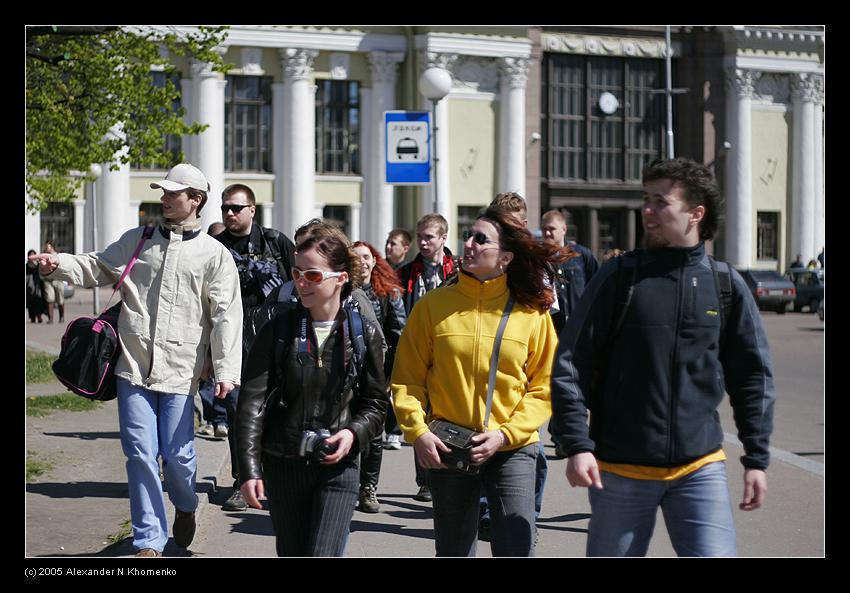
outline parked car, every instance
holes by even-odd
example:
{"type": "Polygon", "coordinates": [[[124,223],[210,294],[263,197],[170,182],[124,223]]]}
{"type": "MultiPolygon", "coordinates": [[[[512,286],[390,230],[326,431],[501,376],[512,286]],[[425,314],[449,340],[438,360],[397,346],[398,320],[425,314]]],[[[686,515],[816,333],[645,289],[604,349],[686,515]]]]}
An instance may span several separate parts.
{"type": "Polygon", "coordinates": [[[824,293],[824,279],[823,270],[813,270],[789,269],[785,277],[794,283],[797,291],[794,306],[795,311],[802,311],[804,307],[808,307],[810,312],[814,314],[817,310],[820,303],[823,299],[824,293]]]}
{"type": "Polygon", "coordinates": [[[824,319],[824,307],[825,299],[823,299],[822,301],[821,299],[819,306],[817,310],[817,314],[819,318],[823,323],[824,319]]]}
{"type": "Polygon", "coordinates": [[[796,288],[792,282],[776,271],[768,270],[745,269],[739,271],[750,289],[760,309],[775,311],[779,314],[784,314],[793,303],[796,297],[796,288]]]}

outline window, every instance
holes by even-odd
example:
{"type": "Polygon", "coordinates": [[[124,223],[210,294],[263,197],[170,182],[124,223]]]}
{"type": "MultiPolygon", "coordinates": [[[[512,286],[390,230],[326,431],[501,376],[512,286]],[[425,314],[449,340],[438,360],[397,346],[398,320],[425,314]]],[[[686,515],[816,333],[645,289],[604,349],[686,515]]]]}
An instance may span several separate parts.
{"type": "Polygon", "coordinates": [[[545,145],[544,175],[552,179],[594,183],[617,182],[639,183],[643,166],[661,155],[664,140],[663,95],[649,92],[663,86],[662,63],[657,60],[616,58],[547,54],[543,82],[544,114],[547,119],[545,145]],[[616,111],[608,115],[599,108],[599,97],[608,91],[620,101],[616,111]]]}
{"type": "Polygon", "coordinates": [[[349,206],[341,205],[330,205],[324,207],[322,216],[325,222],[335,225],[339,228],[352,240],[357,240],[357,238],[351,237],[350,212],[351,210],[349,206]]]}
{"type": "Polygon", "coordinates": [[[72,203],[51,202],[40,215],[41,243],[37,248],[40,253],[46,241],[51,239],[57,252],[75,253],[74,219],[75,209],[72,203]]]}
{"type": "Polygon", "coordinates": [[[225,170],[231,171],[271,172],[271,136],[272,122],[271,87],[272,77],[244,76],[227,76],[225,116],[225,170]]]}
{"type": "MultiPolygon", "coordinates": [[[[182,148],[181,136],[174,134],[166,134],[163,138],[163,151],[171,156],[167,163],[151,164],[134,163],[130,166],[135,170],[158,169],[168,169],[180,163],[180,155],[182,148]]],[[[153,86],[159,88],[164,88],[166,85],[166,81],[170,81],[174,88],[180,90],[180,73],[174,73],[169,77],[163,72],[155,72],[151,72],[153,80],[153,86]]],[[[180,97],[172,101],[172,111],[176,112],[180,110],[182,102],[180,97]]]]}
{"type": "Polygon", "coordinates": [[[779,212],[757,212],[757,259],[774,261],[778,260],[778,246],[779,212]]]}
{"type": "Polygon", "coordinates": [[[360,140],[360,123],[359,82],[321,80],[317,82],[316,103],[316,173],[358,174],[361,172],[359,138],[360,140]]]}
{"type": "Polygon", "coordinates": [[[158,224],[162,217],[162,203],[142,203],[139,207],[139,214],[138,218],[140,227],[149,225],[154,226],[158,224]]]}

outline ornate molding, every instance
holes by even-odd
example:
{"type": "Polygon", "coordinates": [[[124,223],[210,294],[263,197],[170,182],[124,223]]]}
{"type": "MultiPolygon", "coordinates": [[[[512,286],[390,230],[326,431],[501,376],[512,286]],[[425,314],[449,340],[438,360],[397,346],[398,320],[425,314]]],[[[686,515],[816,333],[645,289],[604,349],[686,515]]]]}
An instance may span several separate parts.
{"type": "Polygon", "coordinates": [[[507,82],[509,88],[525,88],[527,82],[530,65],[530,60],[523,58],[503,58],[498,61],[499,65],[500,74],[503,80],[507,82]]]}
{"type": "Polygon", "coordinates": [[[422,51],[420,55],[420,73],[429,68],[436,67],[442,68],[453,72],[453,68],[459,57],[458,54],[428,51],[422,51]]]}
{"type": "MultiPolygon", "coordinates": [[[[663,58],[666,54],[666,45],[664,39],[648,37],[640,38],[633,37],[625,38],[591,35],[556,33],[542,33],[540,41],[544,51],[573,54],[649,58],[663,58]]],[[[680,53],[679,43],[674,41],[673,48],[674,54],[680,53]]]]}
{"type": "Polygon", "coordinates": [[[727,87],[735,92],[739,99],[752,99],[755,95],[755,87],[757,82],[761,77],[763,73],[756,71],[737,68],[729,68],[726,72],[726,81],[727,87]]]}
{"type": "Polygon", "coordinates": [[[792,96],[796,99],[802,100],[804,102],[813,102],[822,103],[823,99],[823,76],[815,75],[808,73],[798,73],[792,79],[792,96]]]}
{"type": "Polygon", "coordinates": [[[398,65],[404,58],[404,54],[399,52],[382,52],[371,52],[367,54],[372,82],[377,82],[396,83],[398,75],[398,65]]]}
{"type": "Polygon", "coordinates": [[[330,62],[330,75],[332,80],[347,80],[349,76],[350,64],[350,53],[345,53],[336,52],[330,54],[329,60],[330,62]]]}
{"type": "Polygon", "coordinates": [[[464,57],[455,62],[453,74],[455,81],[455,87],[470,92],[497,93],[499,84],[499,73],[497,63],[493,60],[475,57],[464,57]]]}
{"type": "Polygon", "coordinates": [[[754,98],[767,102],[774,103],[790,103],[791,97],[791,82],[789,77],[783,74],[763,73],[755,84],[754,98]]]}
{"type": "Polygon", "coordinates": [[[262,67],[262,49],[254,47],[241,48],[240,57],[241,70],[243,75],[262,75],[266,73],[262,67]]]}
{"type": "Polygon", "coordinates": [[[309,80],[313,71],[313,63],[319,52],[317,50],[287,48],[279,50],[285,79],[290,80],[309,80]]]}

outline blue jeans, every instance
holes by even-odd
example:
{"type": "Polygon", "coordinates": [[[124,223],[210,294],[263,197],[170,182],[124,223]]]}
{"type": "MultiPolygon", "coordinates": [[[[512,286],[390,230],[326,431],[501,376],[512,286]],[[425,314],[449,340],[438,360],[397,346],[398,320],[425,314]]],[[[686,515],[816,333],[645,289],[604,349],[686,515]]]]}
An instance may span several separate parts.
{"type": "MultiPolygon", "coordinates": [[[[542,506],[543,493],[548,472],[548,463],[546,457],[543,441],[538,441],[539,450],[536,462],[535,481],[535,521],[539,518],[542,506]]],[[[482,488],[480,500],[481,516],[481,520],[490,521],[490,512],[485,493],[482,488]]]]}
{"type": "Polygon", "coordinates": [[[228,423],[227,412],[225,405],[222,401],[214,397],[214,392],[215,384],[211,381],[207,379],[200,382],[199,387],[199,393],[202,401],[203,411],[203,421],[211,423],[216,426],[228,423]]]}
{"type": "Polygon", "coordinates": [[[126,461],[133,532],[133,544],[136,549],[151,548],[162,552],[168,538],[168,521],[158,458],[162,457],[163,473],[169,498],[176,509],[186,512],[195,511],[199,502],[195,492],[196,466],[194,443],[194,398],[187,395],[154,392],[118,377],[117,385],[120,438],[126,461]]]}
{"type": "Polygon", "coordinates": [[[661,507],[670,538],[678,556],[736,556],[735,532],[724,462],[713,462],[682,478],[668,481],[631,479],[602,471],[603,490],[589,488],[589,497],[592,511],[587,546],[587,556],[645,556],[654,529],[658,507],[661,507]]]}
{"type": "Polygon", "coordinates": [[[479,521],[479,498],[482,487],[486,495],[491,515],[491,548],[493,556],[529,556],[533,545],[535,528],[534,508],[536,459],[539,449],[536,443],[516,450],[497,453],[483,465],[479,474],[471,475],[452,470],[428,470],[433,501],[436,556],[475,556],[479,521]]]}

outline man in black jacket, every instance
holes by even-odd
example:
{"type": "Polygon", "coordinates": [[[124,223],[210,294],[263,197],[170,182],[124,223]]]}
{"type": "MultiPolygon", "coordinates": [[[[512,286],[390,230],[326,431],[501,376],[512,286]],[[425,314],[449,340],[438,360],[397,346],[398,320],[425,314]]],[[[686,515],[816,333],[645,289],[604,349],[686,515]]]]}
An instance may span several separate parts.
{"type": "Polygon", "coordinates": [[[678,555],[736,555],[735,532],[728,492],[722,446],[723,432],[716,410],[728,391],[744,453],[743,457],[745,490],[740,508],[745,511],[760,508],[765,496],[774,396],[771,364],[765,335],[756,304],[739,274],[731,269],[731,295],[724,301],[713,262],[705,253],[704,241],[712,239],[717,229],[719,192],[711,171],[690,160],[655,161],[643,171],[644,201],[642,215],[646,248],[624,256],[637,258],[631,283],[623,280],[623,261],[611,260],[595,275],[565,327],[554,363],[552,385],[553,416],[551,425],[554,437],[569,457],[566,475],[570,485],[588,487],[592,510],[587,547],[588,556],[645,556],[660,505],[674,547],[678,555]]]}
{"type": "MultiPolygon", "coordinates": [[[[214,237],[230,249],[239,270],[244,320],[250,319],[253,311],[262,306],[271,291],[292,278],[291,269],[294,259],[295,246],[287,236],[274,229],[264,228],[253,221],[256,211],[256,198],[251,188],[241,184],[233,184],[223,190],[221,211],[225,230],[214,237]]],[[[233,493],[224,504],[222,508],[227,511],[245,510],[247,506],[239,490],[238,467],[236,456],[236,439],[233,433],[239,394],[239,386],[231,392],[226,401],[229,431],[224,427],[223,435],[216,429],[216,436],[227,437],[229,442],[234,483],[233,493]]],[[[247,361],[248,354],[254,334],[243,332],[243,362],[247,361]]]]}

